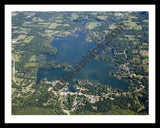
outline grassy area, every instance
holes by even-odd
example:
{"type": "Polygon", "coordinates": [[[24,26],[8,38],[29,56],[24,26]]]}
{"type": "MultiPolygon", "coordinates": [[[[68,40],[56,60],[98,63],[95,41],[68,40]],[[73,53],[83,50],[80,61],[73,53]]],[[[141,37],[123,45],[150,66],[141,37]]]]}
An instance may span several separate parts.
{"type": "Polygon", "coordinates": [[[36,56],[34,54],[30,59],[29,61],[31,62],[35,62],[36,58],[36,56]]]}
{"type": "Polygon", "coordinates": [[[16,77],[15,79],[19,84],[25,79],[21,78],[16,77]]]}
{"type": "Polygon", "coordinates": [[[137,23],[135,22],[129,22],[128,25],[129,26],[134,29],[137,30],[141,30],[142,29],[141,25],[137,25],[137,23]]]}
{"type": "Polygon", "coordinates": [[[70,35],[72,33],[68,31],[64,31],[63,34],[68,35],[70,35]]]}
{"type": "Polygon", "coordinates": [[[33,17],[33,19],[31,20],[36,21],[44,21],[44,20],[38,17],[33,17]]]}
{"type": "Polygon", "coordinates": [[[71,20],[75,20],[79,18],[79,15],[73,14],[72,15],[71,20]]]}
{"type": "Polygon", "coordinates": [[[91,15],[97,15],[99,13],[95,12],[92,12],[91,15]]]}
{"type": "Polygon", "coordinates": [[[16,88],[12,88],[12,93],[11,91],[12,95],[13,95],[16,90],[16,88]]]}
{"type": "Polygon", "coordinates": [[[15,54],[14,57],[14,58],[17,63],[20,59],[21,55],[19,55],[15,54]]]}
{"type": "Polygon", "coordinates": [[[56,23],[52,23],[49,27],[49,29],[55,29],[56,28],[58,24],[56,23]]]}
{"type": "Polygon", "coordinates": [[[26,35],[20,35],[16,38],[12,39],[12,43],[18,43],[18,41],[20,41],[24,39],[25,39],[26,35]]]}
{"type": "Polygon", "coordinates": [[[149,62],[148,58],[144,59],[143,58],[142,63],[143,65],[149,63],[149,62]]]}
{"type": "Polygon", "coordinates": [[[140,54],[143,56],[149,56],[149,54],[148,50],[140,50],[140,54]]]}
{"type": "Polygon", "coordinates": [[[65,113],[61,112],[57,109],[46,108],[40,107],[30,107],[30,106],[23,108],[16,108],[16,106],[15,106],[13,107],[12,108],[12,115],[56,115],[61,113],[61,114],[65,115],[65,113]]]}
{"type": "Polygon", "coordinates": [[[16,12],[12,12],[12,16],[15,16],[19,13],[16,12]]]}
{"type": "Polygon", "coordinates": [[[137,27],[137,24],[134,22],[130,22],[129,21],[128,26],[134,27],[137,27]]]}
{"type": "Polygon", "coordinates": [[[37,63],[26,63],[24,67],[26,68],[27,67],[35,67],[39,64],[37,63]]]}
{"type": "Polygon", "coordinates": [[[29,36],[22,42],[26,43],[30,43],[30,41],[35,37],[33,36],[29,36]]]}
{"type": "Polygon", "coordinates": [[[108,16],[97,16],[97,18],[99,18],[101,20],[106,20],[108,16]]]}
{"type": "Polygon", "coordinates": [[[51,23],[40,22],[37,24],[48,25],[51,23]]]}
{"type": "Polygon", "coordinates": [[[109,29],[115,29],[117,27],[113,24],[111,24],[110,26],[109,24],[109,29]]]}
{"type": "Polygon", "coordinates": [[[86,28],[91,30],[92,29],[98,26],[98,22],[90,22],[86,24],[86,28]]]}
{"type": "Polygon", "coordinates": [[[25,39],[26,35],[19,35],[18,38],[18,40],[25,39]]]}
{"type": "Polygon", "coordinates": [[[64,22],[61,20],[56,20],[57,24],[58,23],[64,22]]]}

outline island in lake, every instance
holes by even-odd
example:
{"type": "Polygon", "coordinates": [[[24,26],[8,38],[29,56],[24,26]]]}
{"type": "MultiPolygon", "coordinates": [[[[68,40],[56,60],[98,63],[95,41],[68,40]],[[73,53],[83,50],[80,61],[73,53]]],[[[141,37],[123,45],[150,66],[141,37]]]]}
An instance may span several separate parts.
{"type": "Polygon", "coordinates": [[[148,12],[94,12],[80,12],[76,11],[70,12],[52,12],[16,11],[12,13],[12,115],[93,115],[148,115],[148,75],[149,61],[148,48],[149,44],[148,37],[148,12]],[[89,50],[91,50],[99,44],[105,43],[105,39],[106,35],[111,33],[120,23],[124,23],[126,26],[125,30],[121,33],[110,43],[93,59],[80,71],[74,75],[71,81],[63,83],[60,80],[63,74],[71,70],[82,58],[82,56],[86,56],[89,50]]]}

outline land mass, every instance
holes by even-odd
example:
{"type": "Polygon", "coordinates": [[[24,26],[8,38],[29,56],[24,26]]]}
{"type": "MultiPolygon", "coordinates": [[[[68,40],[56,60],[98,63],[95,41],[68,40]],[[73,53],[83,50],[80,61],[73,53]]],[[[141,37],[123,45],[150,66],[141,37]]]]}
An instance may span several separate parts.
{"type": "Polygon", "coordinates": [[[12,12],[12,114],[15,115],[148,115],[148,46],[149,45],[148,38],[148,12],[19,12],[12,12]],[[101,55],[96,58],[99,61],[105,64],[109,63],[115,66],[115,69],[106,74],[120,80],[124,80],[130,83],[130,86],[125,89],[113,88],[112,83],[103,85],[97,81],[86,79],[81,79],[75,78],[73,81],[72,87],[75,91],[70,90],[70,83],[68,83],[63,86],[58,86],[60,81],[58,79],[50,81],[46,78],[41,79],[37,82],[37,76],[39,69],[52,69],[63,68],[66,72],[74,66],[66,63],[58,63],[57,59],[48,61],[46,56],[51,56],[54,58],[57,53],[66,50],[61,48],[59,52],[56,47],[50,45],[50,43],[53,39],[60,40],[65,37],[71,36],[78,37],[77,31],[83,31],[85,35],[85,39],[87,43],[99,43],[105,41],[105,36],[115,29],[119,23],[124,23],[127,27],[123,33],[118,35],[106,48],[101,55]],[[113,57],[106,54],[111,48],[113,52],[113,57]]]}

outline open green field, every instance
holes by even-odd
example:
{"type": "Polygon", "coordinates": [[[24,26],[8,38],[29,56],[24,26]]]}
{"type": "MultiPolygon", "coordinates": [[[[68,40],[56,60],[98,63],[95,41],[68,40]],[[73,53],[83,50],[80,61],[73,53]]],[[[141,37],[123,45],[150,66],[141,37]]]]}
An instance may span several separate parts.
{"type": "Polygon", "coordinates": [[[35,37],[33,36],[29,36],[22,42],[26,43],[30,43],[30,41],[35,37]]]}

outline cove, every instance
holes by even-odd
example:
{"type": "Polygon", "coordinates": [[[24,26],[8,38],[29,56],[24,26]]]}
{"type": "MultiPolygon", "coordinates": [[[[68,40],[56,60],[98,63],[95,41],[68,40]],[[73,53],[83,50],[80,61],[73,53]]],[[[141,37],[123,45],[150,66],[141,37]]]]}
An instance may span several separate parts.
{"type": "MultiPolygon", "coordinates": [[[[69,36],[58,39],[54,38],[52,42],[49,44],[57,48],[57,52],[56,54],[52,56],[46,55],[46,61],[57,60],[56,64],[65,63],[74,66],[81,60],[82,60],[81,56],[83,56],[87,55],[87,51],[90,50],[91,50],[97,46],[97,43],[93,42],[86,42],[85,39],[85,33],[82,31],[77,31],[75,34],[79,35],[77,36],[69,36]]],[[[114,65],[108,62],[106,63],[102,63],[98,58],[90,61],[83,70],[76,74],[76,75],[73,79],[83,80],[87,80],[94,81],[100,83],[104,85],[111,85],[113,89],[114,88],[118,88],[123,89],[127,88],[130,84],[124,80],[123,79],[119,80],[112,76],[109,76],[108,73],[113,70],[115,70],[115,69],[114,65]]],[[[44,78],[47,78],[48,81],[56,80],[62,77],[63,73],[65,73],[64,69],[62,68],[54,68],[50,69],[39,69],[37,75],[37,81],[39,81],[44,78]]],[[[107,55],[112,57],[113,55],[113,53],[112,50],[108,51],[107,55]]],[[[72,91],[73,89],[72,85],[75,83],[72,81],[71,81],[69,86],[72,91]]],[[[101,52],[100,56],[102,54],[101,52]]]]}

